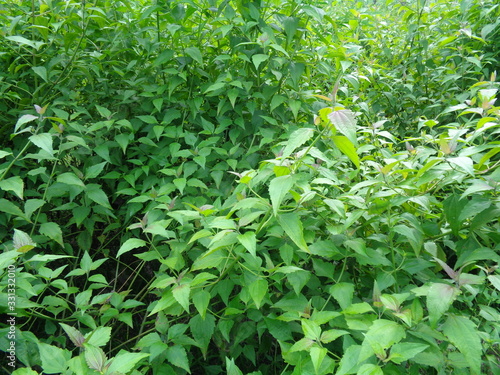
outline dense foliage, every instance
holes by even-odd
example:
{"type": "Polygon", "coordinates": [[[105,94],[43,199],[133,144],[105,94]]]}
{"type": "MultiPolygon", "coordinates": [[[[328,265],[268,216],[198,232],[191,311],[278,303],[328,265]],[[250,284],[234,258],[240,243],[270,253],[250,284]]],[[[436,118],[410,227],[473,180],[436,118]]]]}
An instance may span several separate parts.
{"type": "Polygon", "coordinates": [[[404,374],[499,374],[500,228],[500,111],[496,70],[500,62],[500,7],[495,0],[277,1],[208,0],[122,1],[31,0],[0,3],[0,224],[0,311],[6,315],[0,326],[1,369],[19,375],[48,374],[404,374]]]}

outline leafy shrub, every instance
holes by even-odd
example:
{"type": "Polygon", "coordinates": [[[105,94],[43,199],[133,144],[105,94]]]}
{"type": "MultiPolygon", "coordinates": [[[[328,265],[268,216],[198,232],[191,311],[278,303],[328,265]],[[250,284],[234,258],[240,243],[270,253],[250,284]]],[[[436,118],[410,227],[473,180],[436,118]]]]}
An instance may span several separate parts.
{"type": "Polygon", "coordinates": [[[458,373],[495,373],[498,362],[498,315],[499,277],[498,125],[495,40],[498,8],[494,3],[388,2],[376,8],[360,3],[274,2],[170,2],[152,4],[109,2],[84,3],[66,2],[2,5],[2,63],[9,67],[0,80],[4,144],[0,153],[0,236],[5,250],[0,256],[2,313],[16,312],[15,326],[2,321],[0,349],[9,353],[15,335],[16,374],[223,373],[341,374],[458,373]],[[387,19],[391,9],[399,16],[387,19]]]}

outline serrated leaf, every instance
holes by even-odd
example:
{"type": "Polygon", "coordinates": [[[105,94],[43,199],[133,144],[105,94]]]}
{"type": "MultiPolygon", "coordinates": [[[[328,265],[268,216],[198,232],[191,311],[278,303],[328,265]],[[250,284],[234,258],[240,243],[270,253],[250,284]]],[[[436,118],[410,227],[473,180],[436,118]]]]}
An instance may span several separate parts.
{"type": "Polygon", "coordinates": [[[111,327],[97,327],[95,330],[85,335],[86,340],[85,342],[93,346],[99,347],[102,346],[106,345],[109,341],[111,337],[111,327]]]}
{"type": "Polygon", "coordinates": [[[311,138],[314,133],[314,129],[308,128],[300,128],[291,134],[283,151],[282,156],[284,158],[288,157],[295,149],[299,147],[305,143],[311,138]]]}
{"type": "Polygon", "coordinates": [[[258,310],[261,306],[262,301],[266,295],[268,290],[268,284],[267,280],[263,279],[258,279],[249,285],[249,293],[256,306],[258,310]]]}
{"type": "Polygon", "coordinates": [[[189,323],[190,327],[193,337],[197,343],[201,350],[204,358],[206,358],[207,351],[215,329],[215,319],[213,315],[209,314],[204,318],[199,315],[197,315],[191,319],[189,323]]]}
{"type": "Polygon", "coordinates": [[[83,335],[75,328],[63,323],[59,323],[60,325],[64,330],[74,345],[78,347],[83,347],[83,344],[85,339],[83,335]]]}
{"type": "Polygon", "coordinates": [[[130,372],[136,365],[140,361],[145,358],[146,358],[151,354],[145,353],[139,353],[121,352],[113,358],[110,362],[109,368],[107,370],[106,374],[126,374],[130,372]]]}
{"type": "Polygon", "coordinates": [[[339,304],[342,310],[347,309],[352,303],[354,292],[354,284],[350,283],[341,282],[333,285],[329,288],[329,293],[336,299],[339,304]]]}
{"type": "Polygon", "coordinates": [[[100,205],[106,208],[111,209],[112,209],[107,196],[101,188],[101,186],[96,184],[88,184],[86,187],[86,194],[91,200],[100,205]]]}
{"type": "Polygon", "coordinates": [[[320,325],[315,322],[311,320],[306,319],[302,319],[301,322],[302,330],[306,338],[308,338],[315,341],[319,341],[321,336],[321,329],[320,325]]]}
{"type": "Polygon", "coordinates": [[[85,350],[84,353],[85,359],[89,368],[102,372],[105,370],[105,366],[107,358],[104,352],[101,348],[90,345],[85,343],[84,346],[85,350]]]}
{"type": "Polygon", "coordinates": [[[85,185],[81,179],[77,177],[74,173],[70,172],[66,172],[61,174],[57,176],[57,181],[69,185],[79,186],[84,188],[86,186],[85,185]]]}
{"type": "Polygon", "coordinates": [[[38,147],[49,153],[52,157],[54,152],[53,149],[53,141],[52,136],[48,133],[43,133],[39,134],[33,135],[29,137],[29,140],[38,147]]]}
{"type": "Polygon", "coordinates": [[[256,54],[252,56],[252,61],[256,69],[257,70],[258,70],[260,65],[269,58],[269,56],[264,54],[256,54]]]}
{"type": "Polygon", "coordinates": [[[173,182],[175,186],[179,191],[182,194],[187,183],[187,182],[186,178],[177,178],[173,180],[173,182]]]}
{"type": "Polygon", "coordinates": [[[20,210],[20,208],[13,203],[3,198],[0,198],[0,211],[3,212],[7,213],[11,215],[17,216],[26,220],[27,221],[29,221],[28,217],[20,210]]]}
{"type": "Polygon", "coordinates": [[[315,341],[309,338],[302,338],[293,345],[292,346],[289,350],[290,354],[291,353],[299,351],[309,351],[311,347],[315,344],[315,341]]]}
{"type": "Polygon", "coordinates": [[[304,238],[303,227],[299,215],[295,212],[290,213],[280,214],[278,217],[278,221],[281,226],[285,232],[296,245],[302,250],[308,253],[310,252],[307,244],[304,238]]]}
{"type": "Polygon", "coordinates": [[[183,285],[178,285],[173,288],[172,291],[173,296],[178,303],[183,307],[186,312],[189,312],[189,301],[190,293],[191,289],[189,284],[181,284],[183,285]]]}
{"type": "Polygon", "coordinates": [[[86,170],[85,173],[85,179],[89,179],[96,178],[103,170],[107,162],[102,162],[97,164],[89,166],[86,170]]]}
{"type": "Polygon", "coordinates": [[[194,234],[191,238],[188,243],[189,244],[201,238],[204,238],[212,235],[212,232],[208,230],[204,229],[202,229],[194,234]]]}
{"type": "Polygon", "coordinates": [[[13,244],[16,251],[24,253],[32,249],[37,246],[36,244],[27,233],[17,229],[14,229],[13,244]]]}
{"type": "Polygon", "coordinates": [[[28,218],[38,209],[43,206],[46,202],[44,200],[40,199],[31,199],[27,200],[24,206],[25,213],[28,218]]]}
{"type": "Polygon", "coordinates": [[[38,117],[33,115],[27,114],[22,116],[21,116],[16,123],[14,130],[14,133],[17,133],[23,125],[27,123],[38,119],[38,117]]]}
{"type": "Polygon", "coordinates": [[[7,179],[0,181],[0,189],[6,191],[11,191],[15,193],[20,199],[23,199],[24,187],[24,181],[18,176],[14,176],[7,179]]]}
{"type": "Polygon", "coordinates": [[[186,351],[183,346],[178,345],[174,345],[169,347],[165,353],[166,359],[175,366],[179,367],[183,369],[189,373],[191,373],[190,369],[189,362],[186,351]]]}
{"type": "Polygon", "coordinates": [[[329,343],[344,335],[349,334],[349,332],[348,331],[334,329],[325,331],[321,334],[320,341],[323,343],[329,343]]]}
{"type": "Polygon", "coordinates": [[[147,243],[143,240],[134,238],[130,238],[123,243],[118,251],[117,256],[118,257],[131,250],[137,248],[146,246],[147,243]]]}
{"type": "Polygon", "coordinates": [[[443,333],[450,341],[464,356],[469,364],[471,370],[471,374],[481,374],[481,362],[482,351],[481,340],[475,324],[465,316],[458,316],[450,314],[443,325],[443,333]]]}
{"type": "Polygon", "coordinates": [[[347,137],[343,136],[333,136],[331,137],[334,143],[344,155],[346,155],[355,165],[358,169],[360,166],[360,162],[359,157],[357,153],[356,148],[354,145],[347,137]]]}
{"type": "Polygon", "coordinates": [[[322,363],[327,354],[328,350],[326,348],[314,346],[310,350],[310,356],[316,373],[318,374],[322,363]]]}
{"type": "Polygon", "coordinates": [[[62,234],[62,231],[60,227],[57,223],[51,222],[46,222],[41,225],[39,230],[40,234],[44,235],[55,241],[61,245],[62,246],[64,246],[62,234]]]}
{"type": "Polygon", "coordinates": [[[352,111],[345,109],[333,111],[327,115],[328,117],[337,130],[346,137],[347,137],[354,147],[358,145],[356,133],[356,120],[355,115],[352,111]]]}
{"type": "Polygon", "coordinates": [[[403,342],[405,343],[400,343],[393,345],[391,349],[390,354],[389,360],[395,363],[399,364],[413,358],[418,354],[425,350],[430,346],[426,344],[412,343],[403,342]]]}
{"type": "Polygon", "coordinates": [[[202,289],[193,294],[192,299],[194,305],[196,309],[203,319],[205,318],[207,311],[208,306],[211,298],[211,296],[209,292],[203,289],[202,289]]]}
{"type": "Polygon", "coordinates": [[[396,322],[383,319],[375,320],[365,336],[365,340],[377,355],[385,355],[385,350],[389,348],[400,341],[406,336],[404,328],[396,322]]]}
{"type": "Polygon", "coordinates": [[[256,237],[255,232],[251,231],[248,231],[243,234],[237,236],[238,241],[255,257],[256,257],[256,237]]]}
{"type": "Polygon", "coordinates": [[[285,196],[289,192],[293,185],[293,175],[286,175],[284,176],[276,177],[270,182],[269,187],[269,192],[273,209],[274,214],[277,215],[281,204],[285,196]]]}
{"type": "Polygon", "coordinates": [[[44,373],[51,374],[56,374],[65,372],[67,367],[67,363],[71,357],[71,353],[67,350],[62,349],[42,342],[38,342],[38,347],[43,370],[44,370],[44,373]]]}
{"type": "Polygon", "coordinates": [[[431,327],[435,328],[438,321],[441,317],[449,308],[458,295],[460,290],[451,285],[440,283],[433,283],[429,288],[427,296],[427,306],[429,313],[429,320],[431,324],[431,327]]]}

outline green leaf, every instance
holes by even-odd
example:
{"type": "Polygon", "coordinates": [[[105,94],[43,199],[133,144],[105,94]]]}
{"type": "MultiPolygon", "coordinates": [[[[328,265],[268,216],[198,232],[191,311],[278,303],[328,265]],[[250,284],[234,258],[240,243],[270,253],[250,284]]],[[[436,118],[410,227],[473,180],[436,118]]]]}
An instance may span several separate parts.
{"type": "Polygon", "coordinates": [[[204,319],[201,315],[197,315],[191,319],[189,323],[191,332],[194,338],[201,350],[204,358],[206,358],[208,347],[215,329],[215,317],[208,313],[204,319]]]}
{"type": "Polygon", "coordinates": [[[289,350],[292,354],[292,352],[303,351],[309,351],[311,347],[315,344],[315,340],[308,338],[302,338],[291,346],[289,350]]]}
{"type": "Polygon", "coordinates": [[[329,293],[336,299],[339,304],[342,310],[347,309],[352,303],[354,292],[354,285],[351,283],[340,282],[333,285],[329,288],[329,293]]]}
{"type": "Polygon", "coordinates": [[[243,373],[238,367],[235,363],[234,359],[229,359],[227,356],[226,358],[226,374],[229,375],[244,375],[243,373]]]}
{"type": "Polygon", "coordinates": [[[481,339],[475,324],[465,316],[457,316],[453,314],[450,314],[445,322],[443,326],[443,333],[450,341],[465,357],[470,367],[472,374],[481,374],[481,360],[482,352],[481,339]]]}
{"type": "Polygon", "coordinates": [[[19,368],[12,372],[11,375],[39,375],[39,373],[29,368],[23,367],[25,368],[19,368]]]}
{"type": "Polygon", "coordinates": [[[189,362],[186,351],[183,346],[175,344],[167,349],[165,353],[166,359],[175,366],[179,367],[183,369],[189,373],[191,373],[190,369],[189,362]]]}
{"type": "Polygon", "coordinates": [[[38,134],[30,136],[29,139],[33,144],[47,152],[48,152],[52,157],[54,152],[53,149],[53,141],[52,136],[48,133],[41,133],[43,134],[38,134]]]}
{"type": "Polygon", "coordinates": [[[281,204],[285,196],[289,192],[293,185],[293,175],[286,175],[284,176],[276,177],[270,182],[269,187],[269,192],[273,209],[274,214],[277,215],[281,204]]]}
{"type": "Polygon", "coordinates": [[[42,66],[38,66],[36,67],[32,67],[33,71],[40,77],[42,78],[44,82],[48,82],[48,78],[47,71],[46,67],[42,66]]]}
{"type": "Polygon", "coordinates": [[[37,246],[36,244],[27,233],[17,229],[14,229],[14,233],[13,240],[14,249],[19,252],[24,253],[32,249],[37,246]]]}
{"type": "Polygon", "coordinates": [[[91,200],[100,205],[106,208],[111,209],[112,209],[107,196],[101,188],[101,186],[96,184],[88,184],[86,187],[86,194],[91,200]]]}
{"type": "Polygon", "coordinates": [[[302,330],[306,338],[310,339],[314,341],[319,341],[321,336],[321,329],[320,325],[313,321],[308,319],[301,319],[301,322],[302,330]]]}
{"type": "Polygon", "coordinates": [[[456,157],[452,158],[449,158],[445,159],[449,162],[459,167],[468,173],[472,176],[476,175],[475,174],[473,166],[473,161],[471,158],[467,157],[456,157]]]}
{"type": "Polygon", "coordinates": [[[117,255],[116,256],[118,257],[131,250],[137,248],[146,246],[147,243],[143,240],[134,238],[130,238],[123,243],[118,251],[117,255]]]}
{"type": "Polygon", "coordinates": [[[107,162],[102,162],[97,164],[89,166],[90,167],[86,168],[85,175],[85,179],[89,179],[96,178],[103,170],[107,162]]]}
{"type": "Polygon", "coordinates": [[[308,253],[310,252],[306,242],[304,238],[303,227],[299,215],[295,212],[282,214],[278,216],[278,221],[285,232],[296,245],[302,250],[308,253]]]}
{"type": "Polygon", "coordinates": [[[258,69],[259,71],[259,66],[265,61],[269,58],[269,56],[264,54],[256,54],[252,56],[252,61],[257,71],[258,69]]]}
{"type": "Polygon", "coordinates": [[[462,211],[467,204],[467,199],[460,199],[460,196],[456,194],[451,194],[443,203],[443,207],[447,222],[450,224],[450,227],[454,235],[458,236],[459,231],[462,223],[459,219],[462,211]]]}
{"type": "Polygon", "coordinates": [[[435,328],[438,321],[441,317],[449,308],[458,295],[459,294],[459,290],[453,286],[448,284],[438,283],[434,283],[428,288],[427,301],[427,306],[429,313],[429,320],[431,324],[431,327],[435,328]]]}
{"type": "Polygon", "coordinates": [[[334,143],[339,149],[342,153],[346,155],[355,165],[358,169],[360,166],[360,161],[354,145],[347,137],[343,136],[333,136],[331,137],[334,143]]]}
{"type": "Polygon", "coordinates": [[[315,346],[311,348],[309,353],[312,361],[315,372],[318,374],[322,363],[327,354],[328,350],[325,348],[315,346]]]}
{"type": "Polygon", "coordinates": [[[53,222],[46,222],[41,225],[39,230],[40,234],[44,235],[55,241],[64,247],[63,239],[62,235],[62,231],[58,224],[53,222]]]}
{"type": "Polygon", "coordinates": [[[356,373],[358,368],[360,364],[358,360],[361,353],[361,349],[362,349],[361,345],[351,345],[345,350],[341,359],[337,370],[336,375],[341,375],[352,374],[356,373]]]}
{"type": "Polygon", "coordinates": [[[106,345],[109,341],[111,337],[111,327],[97,327],[95,330],[85,335],[86,340],[85,343],[87,343],[93,346],[98,347],[106,345]]]}
{"type": "Polygon", "coordinates": [[[85,185],[81,179],[77,177],[74,173],[70,172],[66,172],[61,174],[57,176],[57,181],[69,185],[79,186],[85,188],[85,185]]]}
{"type": "Polygon", "coordinates": [[[248,231],[243,234],[237,236],[238,241],[255,257],[256,257],[256,237],[255,232],[251,231],[248,231]]]}
{"type": "Polygon", "coordinates": [[[402,224],[394,226],[393,231],[397,232],[405,237],[412,247],[414,251],[416,256],[418,257],[422,248],[423,244],[423,236],[421,232],[414,228],[411,228],[402,224]]]}
{"type": "Polygon", "coordinates": [[[487,277],[487,278],[495,288],[499,291],[500,291],[500,276],[498,275],[491,275],[487,277]]]}
{"type": "Polygon", "coordinates": [[[0,198],[0,211],[3,212],[7,213],[11,215],[17,216],[24,219],[29,222],[29,220],[27,216],[13,203],[3,198],[0,198]]]}
{"type": "Polygon", "coordinates": [[[0,181],[0,189],[6,191],[12,191],[21,199],[23,199],[24,186],[24,182],[19,176],[16,176],[0,181]]]}
{"type": "Polygon", "coordinates": [[[193,293],[192,300],[194,305],[196,309],[203,319],[205,318],[207,310],[211,297],[210,293],[203,289],[193,293]]]}
{"type": "Polygon", "coordinates": [[[71,357],[71,352],[62,349],[42,342],[38,342],[38,347],[43,370],[44,373],[49,374],[56,374],[60,373],[65,372],[67,367],[67,363],[71,357]]]}
{"type": "Polygon", "coordinates": [[[85,359],[89,368],[100,372],[104,371],[107,358],[104,352],[101,348],[90,345],[85,343],[84,345],[85,349],[84,356],[85,354],[85,359]]]}
{"type": "Polygon", "coordinates": [[[292,133],[284,149],[282,154],[282,158],[288,157],[298,147],[299,147],[305,143],[311,138],[314,133],[314,129],[308,128],[300,128],[292,133]]]}
{"type": "Polygon", "coordinates": [[[379,319],[374,321],[365,336],[365,341],[368,342],[374,353],[380,356],[385,356],[385,350],[402,340],[406,335],[404,328],[396,322],[383,319],[379,319]]]}
{"type": "Polygon", "coordinates": [[[331,342],[335,340],[339,337],[350,333],[348,331],[333,329],[322,332],[320,339],[321,342],[326,344],[331,342]]]}
{"type": "Polygon", "coordinates": [[[16,123],[14,130],[15,135],[20,129],[23,125],[27,123],[38,119],[38,117],[33,115],[27,114],[22,116],[21,116],[16,123]]]}
{"type": "Polygon", "coordinates": [[[11,152],[7,152],[2,150],[0,150],[0,159],[1,159],[7,156],[12,155],[12,153],[11,152]]]}
{"type": "Polygon", "coordinates": [[[85,339],[83,335],[76,329],[75,328],[63,323],[59,323],[69,337],[73,344],[78,347],[83,347],[83,344],[85,339]]]}
{"type": "Polygon", "coordinates": [[[373,364],[363,364],[359,369],[356,375],[383,375],[384,373],[381,367],[377,365],[373,364]]]}
{"type": "Polygon", "coordinates": [[[191,288],[190,289],[190,284],[181,284],[183,285],[178,285],[173,288],[172,291],[173,296],[178,303],[183,307],[185,311],[189,313],[189,300],[191,288]]]}
{"type": "Polygon", "coordinates": [[[126,374],[130,372],[136,365],[140,361],[145,358],[151,354],[145,353],[139,353],[121,352],[110,360],[110,365],[107,370],[106,374],[126,374]]]}
{"type": "Polygon", "coordinates": [[[186,178],[177,178],[173,180],[173,182],[175,186],[179,191],[182,194],[186,185],[187,181],[186,178]]]}
{"type": "Polygon", "coordinates": [[[356,120],[355,115],[352,111],[344,109],[339,110],[335,110],[328,114],[328,117],[337,130],[347,138],[354,147],[358,147],[358,143],[356,133],[356,120]]]}
{"type": "Polygon", "coordinates": [[[5,36],[4,38],[11,41],[18,43],[18,44],[27,45],[34,48],[38,50],[39,48],[45,44],[46,43],[35,41],[29,40],[21,36],[5,36]]]}
{"type": "Polygon", "coordinates": [[[268,289],[268,283],[266,279],[257,279],[249,285],[249,293],[256,306],[257,309],[259,309],[263,300],[267,293],[268,289]]]}
{"type": "Polygon", "coordinates": [[[426,344],[412,343],[403,342],[405,343],[400,343],[393,345],[391,349],[390,354],[389,360],[397,364],[401,364],[401,363],[413,358],[418,354],[425,350],[430,346],[426,344]]]}
{"type": "Polygon", "coordinates": [[[203,60],[201,51],[196,47],[189,47],[185,49],[185,52],[192,58],[201,65],[203,65],[203,60]]]}

